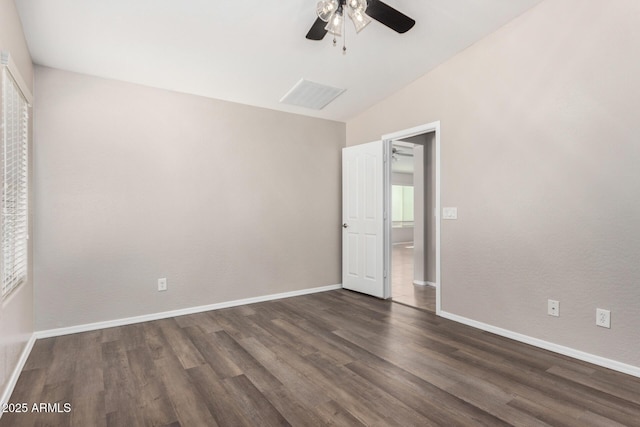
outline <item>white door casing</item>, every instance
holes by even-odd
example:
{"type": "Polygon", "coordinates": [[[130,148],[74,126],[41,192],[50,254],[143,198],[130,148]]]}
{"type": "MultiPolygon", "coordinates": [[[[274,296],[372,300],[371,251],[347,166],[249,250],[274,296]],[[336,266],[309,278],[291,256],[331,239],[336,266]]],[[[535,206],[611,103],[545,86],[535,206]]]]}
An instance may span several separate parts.
{"type": "MultiPolygon", "coordinates": [[[[407,129],[387,134],[382,136],[382,140],[389,143],[395,140],[399,140],[430,132],[435,133],[435,203],[435,214],[436,220],[435,235],[436,249],[435,260],[436,280],[435,284],[436,290],[436,315],[440,315],[441,311],[442,301],[441,266],[441,139],[440,122],[437,121],[407,129]]],[[[391,275],[391,257],[387,256],[384,261],[387,274],[391,275]]],[[[391,239],[389,238],[385,243],[385,248],[390,250],[391,246],[391,239]]],[[[385,167],[390,173],[390,165],[386,164],[385,167]]],[[[384,184],[389,188],[389,180],[384,184]]],[[[390,224],[387,224],[385,228],[390,229],[390,224]]]]}
{"type": "Polygon", "coordinates": [[[382,140],[369,143],[343,148],[343,189],[343,275],[342,282],[343,288],[386,299],[384,269],[385,265],[384,244],[385,222],[384,217],[385,205],[384,184],[385,180],[384,157],[384,145],[382,140]]]}

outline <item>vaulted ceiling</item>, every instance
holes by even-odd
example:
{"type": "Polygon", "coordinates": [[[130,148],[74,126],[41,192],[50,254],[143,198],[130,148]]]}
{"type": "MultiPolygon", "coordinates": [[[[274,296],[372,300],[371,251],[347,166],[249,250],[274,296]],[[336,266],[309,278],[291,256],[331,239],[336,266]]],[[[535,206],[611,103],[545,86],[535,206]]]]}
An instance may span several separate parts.
{"type": "Polygon", "coordinates": [[[29,0],[15,0],[22,20],[27,40],[34,62],[45,66],[273,109],[341,121],[345,121],[411,82],[541,1],[531,0],[383,0],[388,4],[416,20],[416,26],[405,34],[399,34],[374,21],[357,35],[349,21],[346,28],[347,55],[342,54],[342,39],[338,39],[338,47],[333,47],[330,33],[321,41],[306,40],[305,35],[315,19],[316,0],[29,0]],[[344,89],[344,93],[321,111],[278,103],[283,95],[301,78],[344,89]]]}

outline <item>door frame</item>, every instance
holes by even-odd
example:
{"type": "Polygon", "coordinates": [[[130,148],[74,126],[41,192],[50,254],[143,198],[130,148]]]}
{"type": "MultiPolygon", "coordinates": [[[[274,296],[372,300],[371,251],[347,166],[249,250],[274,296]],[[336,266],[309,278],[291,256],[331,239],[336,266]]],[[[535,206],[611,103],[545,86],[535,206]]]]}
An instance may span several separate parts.
{"type": "MultiPolygon", "coordinates": [[[[382,136],[385,160],[391,159],[391,145],[394,140],[407,138],[427,133],[435,132],[435,182],[436,250],[436,315],[440,315],[441,309],[441,292],[442,288],[441,281],[441,155],[440,120],[387,134],[382,136]]],[[[384,292],[385,298],[391,298],[391,270],[392,266],[391,257],[392,246],[391,235],[391,167],[391,161],[384,161],[384,175],[385,179],[384,186],[384,219],[384,277],[384,292]]]]}

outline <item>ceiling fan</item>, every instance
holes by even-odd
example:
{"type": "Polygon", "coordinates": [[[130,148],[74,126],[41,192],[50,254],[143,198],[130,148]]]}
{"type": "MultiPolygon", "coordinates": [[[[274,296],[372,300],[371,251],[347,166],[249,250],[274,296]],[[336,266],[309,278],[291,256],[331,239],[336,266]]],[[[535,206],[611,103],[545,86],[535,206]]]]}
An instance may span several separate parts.
{"type": "Polygon", "coordinates": [[[351,19],[355,27],[357,33],[370,23],[372,18],[395,31],[399,33],[404,33],[411,29],[415,24],[416,21],[383,2],[379,0],[320,0],[317,5],[317,13],[318,17],[305,37],[311,40],[322,40],[328,31],[335,36],[341,36],[344,23],[344,15],[347,14],[351,19]]]}

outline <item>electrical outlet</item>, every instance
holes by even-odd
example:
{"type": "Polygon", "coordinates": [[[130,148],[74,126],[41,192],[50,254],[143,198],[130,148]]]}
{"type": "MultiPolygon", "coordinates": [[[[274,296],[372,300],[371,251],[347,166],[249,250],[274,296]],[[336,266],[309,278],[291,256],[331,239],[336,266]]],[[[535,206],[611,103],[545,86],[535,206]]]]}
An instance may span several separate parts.
{"type": "Polygon", "coordinates": [[[158,291],[166,291],[167,289],[167,279],[165,278],[161,278],[159,279],[158,280],[158,291]]]}
{"type": "Polygon", "coordinates": [[[548,300],[548,315],[552,316],[559,317],[560,314],[559,309],[559,301],[553,300],[548,300]]]}
{"type": "Polygon", "coordinates": [[[611,327],[610,322],[610,311],[608,310],[597,308],[596,311],[596,325],[602,327],[606,328],[610,328],[611,327]]]}

